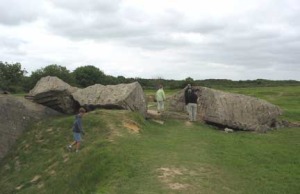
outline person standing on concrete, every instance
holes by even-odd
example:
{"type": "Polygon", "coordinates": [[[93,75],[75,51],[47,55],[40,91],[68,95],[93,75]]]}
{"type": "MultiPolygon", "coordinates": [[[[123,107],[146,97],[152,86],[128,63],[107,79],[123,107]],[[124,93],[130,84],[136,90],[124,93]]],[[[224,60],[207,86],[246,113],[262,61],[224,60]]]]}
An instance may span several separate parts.
{"type": "Polygon", "coordinates": [[[197,92],[199,91],[192,90],[189,98],[188,108],[189,110],[189,120],[192,122],[197,120],[197,112],[198,104],[197,106],[198,97],[197,92]]]}
{"type": "Polygon", "coordinates": [[[190,114],[190,109],[188,105],[190,101],[190,98],[192,93],[192,89],[191,84],[188,84],[186,87],[184,95],[185,101],[185,106],[186,104],[185,108],[188,114],[190,114]]]}
{"type": "Polygon", "coordinates": [[[157,112],[160,113],[163,111],[164,111],[164,102],[166,99],[165,94],[163,88],[163,86],[161,85],[159,85],[159,88],[156,93],[157,108],[157,112]]]}

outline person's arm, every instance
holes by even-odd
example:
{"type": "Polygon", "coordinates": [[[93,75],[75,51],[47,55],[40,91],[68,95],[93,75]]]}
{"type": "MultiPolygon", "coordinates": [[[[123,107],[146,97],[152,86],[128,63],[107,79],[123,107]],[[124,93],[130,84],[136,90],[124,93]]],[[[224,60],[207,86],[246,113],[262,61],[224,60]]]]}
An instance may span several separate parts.
{"type": "Polygon", "coordinates": [[[188,103],[188,99],[186,98],[188,98],[187,94],[187,90],[185,90],[184,95],[185,104],[187,105],[188,103]]]}
{"type": "Polygon", "coordinates": [[[163,101],[164,100],[166,100],[166,98],[164,90],[162,90],[163,101]]]}

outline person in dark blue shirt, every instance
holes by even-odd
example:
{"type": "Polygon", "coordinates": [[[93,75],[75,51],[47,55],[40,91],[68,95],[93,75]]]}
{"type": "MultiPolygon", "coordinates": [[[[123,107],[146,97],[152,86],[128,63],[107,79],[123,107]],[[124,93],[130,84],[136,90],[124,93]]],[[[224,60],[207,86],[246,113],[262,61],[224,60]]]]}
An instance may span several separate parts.
{"type": "Polygon", "coordinates": [[[85,135],[84,134],[84,131],[82,125],[82,118],[86,111],[84,108],[80,108],[79,111],[79,115],[78,113],[75,117],[75,121],[74,121],[72,130],[73,130],[74,141],[69,145],[66,147],[71,151],[73,146],[76,145],[76,152],[78,152],[80,147],[81,138],[81,134],[85,135]]]}

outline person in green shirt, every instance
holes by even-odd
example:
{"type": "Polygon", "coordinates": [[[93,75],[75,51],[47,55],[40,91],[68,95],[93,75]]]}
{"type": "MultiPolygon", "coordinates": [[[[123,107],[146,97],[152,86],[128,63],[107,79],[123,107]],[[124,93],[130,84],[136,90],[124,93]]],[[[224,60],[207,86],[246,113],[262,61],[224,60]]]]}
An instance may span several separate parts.
{"type": "Polygon", "coordinates": [[[159,113],[163,111],[164,111],[164,102],[166,98],[165,95],[163,88],[163,86],[161,85],[159,85],[159,88],[156,93],[157,108],[157,112],[159,113]]]}

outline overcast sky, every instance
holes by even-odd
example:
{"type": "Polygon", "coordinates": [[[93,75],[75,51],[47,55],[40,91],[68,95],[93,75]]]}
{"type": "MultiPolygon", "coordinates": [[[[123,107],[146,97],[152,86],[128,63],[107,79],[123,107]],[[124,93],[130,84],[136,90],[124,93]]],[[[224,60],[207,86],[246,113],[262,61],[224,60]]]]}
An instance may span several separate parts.
{"type": "Polygon", "coordinates": [[[0,61],[12,63],[19,62],[29,72],[33,71],[51,64],[64,66],[71,71],[80,66],[93,65],[99,68],[106,74],[116,76],[151,78],[182,79],[189,77],[196,79],[228,79],[237,80],[258,79],[287,80],[291,79],[300,80],[300,0],[294,0],[83,0],[0,0],[0,61]]]}

